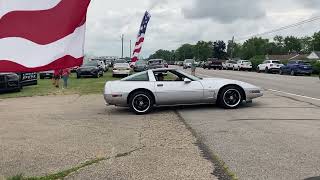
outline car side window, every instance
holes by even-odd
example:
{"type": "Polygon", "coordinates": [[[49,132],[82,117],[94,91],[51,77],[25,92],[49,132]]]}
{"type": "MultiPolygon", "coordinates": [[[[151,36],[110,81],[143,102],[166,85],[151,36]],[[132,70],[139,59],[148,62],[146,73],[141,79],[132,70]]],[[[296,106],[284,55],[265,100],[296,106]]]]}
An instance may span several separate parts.
{"type": "Polygon", "coordinates": [[[130,77],[123,79],[125,81],[149,81],[149,79],[148,72],[142,72],[144,73],[140,73],[130,77]]]}

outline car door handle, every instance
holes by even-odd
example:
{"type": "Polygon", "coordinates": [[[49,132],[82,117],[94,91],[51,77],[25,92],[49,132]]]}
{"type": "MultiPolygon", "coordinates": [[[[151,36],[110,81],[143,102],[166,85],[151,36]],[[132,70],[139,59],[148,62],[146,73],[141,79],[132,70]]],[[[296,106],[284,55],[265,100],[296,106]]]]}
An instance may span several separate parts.
{"type": "Polygon", "coordinates": [[[163,84],[157,84],[157,87],[163,87],[163,84]]]}

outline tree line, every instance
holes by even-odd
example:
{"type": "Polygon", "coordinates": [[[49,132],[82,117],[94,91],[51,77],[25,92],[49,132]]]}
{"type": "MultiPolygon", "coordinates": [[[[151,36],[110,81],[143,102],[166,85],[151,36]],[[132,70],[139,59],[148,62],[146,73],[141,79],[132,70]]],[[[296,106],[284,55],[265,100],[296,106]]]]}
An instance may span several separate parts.
{"type": "Polygon", "coordinates": [[[313,51],[320,51],[320,31],[310,36],[303,37],[301,38],[293,36],[286,36],[286,37],[277,35],[272,39],[267,39],[259,37],[254,37],[247,40],[243,43],[237,43],[230,40],[227,45],[224,41],[220,40],[214,42],[210,41],[199,41],[195,44],[184,44],[175,50],[165,50],[161,49],[150,55],[149,59],[154,59],[159,58],[164,59],[168,61],[182,61],[186,59],[195,59],[199,61],[205,61],[209,58],[227,59],[232,57],[234,58],[249,59],[253,59],[258,56],[262,57],[266,55],[284,55],[296,53],[303,54],[309,54],[313,51]]]}

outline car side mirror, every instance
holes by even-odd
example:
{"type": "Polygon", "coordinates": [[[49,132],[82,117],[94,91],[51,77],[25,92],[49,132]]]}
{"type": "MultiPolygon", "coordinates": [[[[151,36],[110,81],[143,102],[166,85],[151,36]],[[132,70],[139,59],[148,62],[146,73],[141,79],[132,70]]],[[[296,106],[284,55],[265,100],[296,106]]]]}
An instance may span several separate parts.
{"type": "Polygon", "coordinates": [[[184,78],[184,82],[187,84],[192,82],[190,79],[186,78],[184,78]]]}

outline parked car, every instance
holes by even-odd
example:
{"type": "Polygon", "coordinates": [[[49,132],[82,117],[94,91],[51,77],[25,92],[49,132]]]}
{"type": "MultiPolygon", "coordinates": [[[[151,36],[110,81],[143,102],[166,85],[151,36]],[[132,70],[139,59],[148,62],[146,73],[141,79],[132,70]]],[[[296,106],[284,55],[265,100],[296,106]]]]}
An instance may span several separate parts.
{"type": "Polygon", "coordinates": [[[252,63],[250,61],[246,60],[238,60],[236,65],[235,63],[233,66],[233,70],[237,70],[239,71],[241,70],[245,70],[252,71],[252,63]]]}
{"type": "Polygon", "coordinates": [[[97,59],[93,59],[90,61],[100,61],[103,71],[106,72],[109,70],[109,65],[106,64],[103,60],[97,59]]]}
{"type": "Polygon", "coordinates": [[[74,66],[76,67],[72,67],[71,70],[72,73],[76,73],[78,68],[80,67],[78,66],[74,66]]]}
{"type": "Polygon", "coordinates": [[[28,86],[37,85],[38,83],[38,73],[32,72],[28,73],[17,73],[15,74],[19,75],[20,78],[20,82],[21,86],[28,86]]]}
{"type": "Polygon", "coordinates": [[[177,65],[179,66],[183,66],[183,61],[178,61],[177,65]]]}
{"type": "Polygon", "coordinates": [[[101,61],[90,61],[84,64],[84,65],[77,69],[77,78],[86,77],[93,77],[98,78],[104,75],[103,63],[102,65],[101,61]]]}
{"type": "Polygon", "coordinates": [[[129,63],[116,63],[113,68],[112,75],[113,77],[120,76],[129,76],[131,73],[131,69],[129,63]]]}
{"type": "Polygon", "coordinates": [[[144,71],[148,69],[147,62],[143,60],[140,60],[136,62],[134,68],[133,66],[133,70],[136,72],[139,72],[144,71]]]}
{"type": "Polygon", "coordinates": [[[183,68],[186,69],[191,68],[193,63],[194,63],[196,62],[192,59],[188,59],[184,60],[183,64],[183,68]]]}
{"type": "Polygon", "coordinates": [[[174,69],[166,68],[164,69],[154,69],[138,73],[118,81],[108,81],[105,85],[104,94],[104,98],[107,104],[110,105],[129,107],[137,114],[144,114],[150,112],[154,106],[166,106],[192,104],[217,104],[226,109],[233,109],[239,107],[242,102],[245,101],[251,102],[255,98],[259,97],[263,95],[261,88],[255,86],[244,82],[217,78],[207,78],[201,79],[181,71],[174,69]]]}
{"type": "Polygon", "coordinates": [[[0,73],[0,92],[2,93],[4,92],[19,91],[22,89],[22,85],[20,83],[20,79],[19,75],[18,75],[14,73],[0,73]]]}
{"type": "Polygon", "coordinates": [[[311,75],[313,71],[311,64],[308,62],[300,60],[290,60],[287,65],[281,67],[279,71],[279,74],[289,74],[293,76],[300,74],[305,75],[311,76],[311,75]]]}
{"type": "Polygon", "coordinates": [[[237,61],[233,60],[228,60],[221,65],[223,65],[223,69],[228,70],[233,69],[233,67],[236,63],[237,65],[237,61]]]}
{"type": "Polygon", "coordinates": [[[166,67],[165,60],[161,59],[152,59],[148,61],[148,68],[151,69],[165,68],[166,67]]]}
{"type": "Polygon", "coordinates": [[[204,69],[215,69],[215,70],[217,69],[222,70],[223,67],[222,66],[223,61],[221,60],[220,60],[213,58],[209,58],[207,62],[205,62],[205,64],[203,66],[204,69]]]}
{"type": "Polygon", "coordinates": [[[52,70],[50,71],[44,71],[39,73],[40,79],[44,79],[47,78],[52,79],[54,75],[54,71],[52,70]]]}
{"type": "Polygon", "coordinates": [[[281,67],[284,65],[278,60],[267,60],[265,61],[261,64],[257,66],[257,71],[258,73],[262,72],[271,73],[275,72],[279,72],[281,67]]]}

